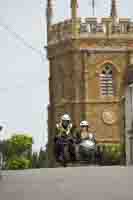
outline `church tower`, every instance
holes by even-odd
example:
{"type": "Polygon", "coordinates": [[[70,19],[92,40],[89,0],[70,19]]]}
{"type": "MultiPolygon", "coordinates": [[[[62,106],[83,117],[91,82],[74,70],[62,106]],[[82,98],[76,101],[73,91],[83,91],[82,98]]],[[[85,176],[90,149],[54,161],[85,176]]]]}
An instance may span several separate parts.
{"type": "Polygon", "coordinates": [[[110,17],[101,18],[100,22],[96,17],[87,17],[84,21],[77,16],[78,0],[71,0],[70,10],[71,8],[71,19],[60,22],[57,24],[52,24],[52,18],[53,14],[52,9],[52,0],[47,0],[47,21],[48,33],[47,56],[49,60],[49,71],[50,75],[49,80],[49,92],[50,96],[48,110],[48,129],[49,133],[48,142],[48,149],[50,164],[54,163],[53,152],[53,141],[55,126],[58,121],[59,123],[60,116],[65,113],[69,113],[74,124],[78,127],[81,120],[87,120],[90,122],[93,133],[94,132],[99,143],[118,143],[123,142],[124,130],[124,111],[125,77],[128,67],[132,67],[133,58],[132,60],[133,50],[133,23],[127,18],[118,18],[117,14],[116,1],[114,0],[111,1],[111,8],[110,17]]]}

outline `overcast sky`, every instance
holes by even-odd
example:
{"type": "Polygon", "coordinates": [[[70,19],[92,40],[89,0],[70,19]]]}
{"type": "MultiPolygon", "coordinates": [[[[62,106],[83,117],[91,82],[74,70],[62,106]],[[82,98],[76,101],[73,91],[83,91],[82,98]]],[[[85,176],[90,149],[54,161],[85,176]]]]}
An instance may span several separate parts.
{"type": "MultiPolygon", "coordinates": [[[[0,123],[5,126],[4,132],[6,136],[15,133],[23,132],[32,134],[35,142],[34,148],[37,149],[46,142],[47,128],[47,115],[48,93],[48,64],[43,46],[46,45],[46,37],[45,10],[46,0],[0,0],[0,123]]],[[[54,22],[70,17],[70,9],[69,11],[70,0],[54,0],[54,22]]],[[[117,0],[119,15],[123,17],[128,16],[133,17],[133,11],[132,13],[133,4],[133,0],[117,0]]],[[[109,15],[109,10],[110,0],[96,0],[96,16],[109,15]]],[[[79,15],[84,16],[91,16],[92,12],[90,5],[91,0],[79,0],[79,15]]]]}

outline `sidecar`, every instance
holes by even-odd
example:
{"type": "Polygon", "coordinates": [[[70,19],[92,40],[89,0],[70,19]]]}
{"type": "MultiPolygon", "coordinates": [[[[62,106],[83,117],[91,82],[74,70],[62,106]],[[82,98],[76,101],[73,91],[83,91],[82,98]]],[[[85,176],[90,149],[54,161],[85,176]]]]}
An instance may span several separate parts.
{"type": "Polygon", "coordinates": [[[91,140],[87,139],[83,140],[79,145],[78,149],[78,153],[79,161],[81,162],[85,162],[89,164],[94,164],[95,162],[95,157],[97,149],[97,146],[95,142],[91,140]]]}

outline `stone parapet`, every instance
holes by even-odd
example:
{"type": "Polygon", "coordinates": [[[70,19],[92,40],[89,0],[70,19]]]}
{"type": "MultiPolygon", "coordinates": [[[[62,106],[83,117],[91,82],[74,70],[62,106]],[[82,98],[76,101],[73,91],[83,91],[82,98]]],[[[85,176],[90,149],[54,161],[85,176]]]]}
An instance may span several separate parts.
{"type": "Polygon", "coordinates": [[[79,38],[88,38],[107,37],[119,37],[123,39],[129,38],[133,39],[133,22],[128,18],[121,18],[119,19],[114,23],[112,18],[110,17],[106,17],[108,18],[100,18],[102,19],[94,18],[86,18],[84,19],[78,18],[75,20],[74,21],[70,20],[66,20],[57,24],[51,25],[50,29],[49,30],[49,39],[48,43],[50,44],[54,44],[59,42],[60,41],[67,40],[71,38],[75,38],[75,36],[79,38]]]}
{"type": "Polygon", "coordinates": [[[66,20],[66,21],[58,23],[59,24],[55,24],[50,27],[49,34],[49,41],[47,42],[51,43],[55,43],[54,44],[58,42],[59,41],[68,39],[72,37],[72,20],[66,20]]]}

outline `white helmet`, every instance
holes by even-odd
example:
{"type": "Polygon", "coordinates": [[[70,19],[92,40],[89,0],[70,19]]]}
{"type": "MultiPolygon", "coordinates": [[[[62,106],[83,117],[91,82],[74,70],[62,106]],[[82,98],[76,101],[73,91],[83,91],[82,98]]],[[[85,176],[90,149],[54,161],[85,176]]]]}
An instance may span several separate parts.
{"type": "Polygon", "coordinates": [[[86,121],[81,121],[80,126],[81,127],[85,126],[83,127],[89,127],[89,123],[86,121]]]}
{"type": "Polygon", "coordinates": [[[61,120],[66,121],[71,121],[71,119],[69,115],[68,114],[64,114],[61,118],[61,120]]]}

